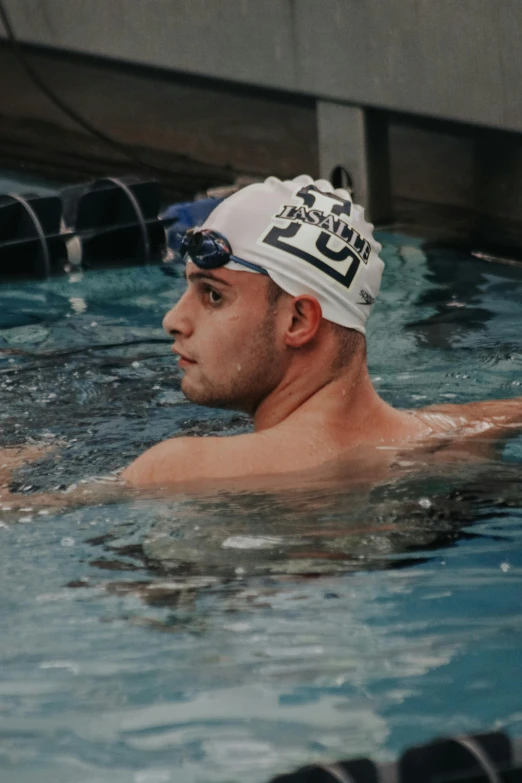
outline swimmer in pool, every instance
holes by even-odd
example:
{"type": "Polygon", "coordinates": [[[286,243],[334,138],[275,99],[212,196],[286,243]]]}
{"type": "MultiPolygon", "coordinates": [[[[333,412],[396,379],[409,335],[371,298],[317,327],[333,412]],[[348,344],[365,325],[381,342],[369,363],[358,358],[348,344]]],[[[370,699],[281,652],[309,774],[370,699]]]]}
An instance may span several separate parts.
{"type": "Polygon", "coordinates": [[[227,437],[177,437],[158,444],[139,457],[121,475],[128,485],[143,488],[187,482],[285,474],[347,462],[389,465],[401,448],[436,453],[439,459],[478,459],[487,455],[495,441],[522,425],[522,400],[434,406],[420,410],[396,410],[382,400],[372,386],[366,363],[365,325],[379,290],[384,264],[371,226],[345,189],[333,189],[328,182],[304,176],[285,182],[273,177],[243,189],[218,205],[201,228],[188,233],[184,239],[187,291],[164,319],[163,326],[174,341],[173,350],[183,371],[182,391],[190,401],[203,405],[246,412],[253,417],[254,433],[227,437]]]}

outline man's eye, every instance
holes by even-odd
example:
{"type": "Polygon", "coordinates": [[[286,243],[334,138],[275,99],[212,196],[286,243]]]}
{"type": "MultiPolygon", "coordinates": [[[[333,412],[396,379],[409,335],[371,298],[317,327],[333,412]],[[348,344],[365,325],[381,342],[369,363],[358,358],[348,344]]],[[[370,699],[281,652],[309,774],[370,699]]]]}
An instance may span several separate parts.
{"type": "Polygon", "coordinates": [[[212,304],[216,304],[220,302],[222,298],[222,295],[215,290],[210,288],[209,287],[208,292],[209,299],[212,304]]]}

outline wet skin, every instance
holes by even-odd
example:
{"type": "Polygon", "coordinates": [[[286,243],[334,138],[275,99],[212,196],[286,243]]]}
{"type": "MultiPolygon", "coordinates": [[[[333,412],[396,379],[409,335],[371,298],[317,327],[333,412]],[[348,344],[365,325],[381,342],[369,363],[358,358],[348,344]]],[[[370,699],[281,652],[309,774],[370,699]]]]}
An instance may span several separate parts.
{"type": "Polygon", "coordinates": [[[522,427],[522,399],[455,405],[441,405],[414,411],[398,411],[379,398],[369,379],[364,350],[357,351],[346,365],[338,367],[338,344],[330,324],[322,318],[320,306],[312,296],[281,296],[274,308],[267,305],[268,278],[257,274],[220,269],[205,274],[191,263],[187,265],[187,292],[165,317],[163,327],[174,339],[173,349],[184,372],[181,388],[189,399],[201,404],[244,411],[254,416],[255,433],[230,437],[198,438],[179,437],[160,443],[142,455],[121,474],[128,485],[141,488],[200,481],[289,474],[336,462],[351,463],[358,473],[366,463],[372,480],[388,469],[401,451],[437,454],[436,460],[491,458],[495,441],[522,427]]]}

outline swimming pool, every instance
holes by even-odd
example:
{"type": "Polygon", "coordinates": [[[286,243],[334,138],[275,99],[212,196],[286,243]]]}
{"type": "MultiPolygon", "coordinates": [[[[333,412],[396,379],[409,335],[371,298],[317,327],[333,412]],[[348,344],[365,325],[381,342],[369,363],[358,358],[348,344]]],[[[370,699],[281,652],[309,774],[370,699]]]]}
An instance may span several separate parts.
{"type": "MultiPolygon", "coordinates": [[[[231,434],[249,427],[248,419],[235,414],[198,408],[181,397],[178,371],[160,327],[162,316],[180,294],[184,283],[156,267],[74,274],[45,282],[0,285],[0,444],[60,441],[57,451],[16,475],[17,486],[28,495],[24,512],[0,511],[2,618],[0,685],[0,769],[3,783],[130,783],[262,781],[310,761],[364,755],[386,760],[407,746],[441,735],[503,727],[516,736],[522,734],[522,707],[520,677],[522,543],[521,438],[503,446],[502,459],[484,466],[451,466],[432,475],[408,475],[377,487],[368,495],[334,481],[285,491],[276,485],[122,501],[41,515],[30,506],[33,491],[71,487],[89,476],[115,471],[152,443],[179,432],[231,434]]],[[[520,395],[522,270],[423,245],[414,237],[380,233],[387,265],[380,302],[369,324],[369,366],[375,385],[385,399],[400,407],[520,395]]]]}

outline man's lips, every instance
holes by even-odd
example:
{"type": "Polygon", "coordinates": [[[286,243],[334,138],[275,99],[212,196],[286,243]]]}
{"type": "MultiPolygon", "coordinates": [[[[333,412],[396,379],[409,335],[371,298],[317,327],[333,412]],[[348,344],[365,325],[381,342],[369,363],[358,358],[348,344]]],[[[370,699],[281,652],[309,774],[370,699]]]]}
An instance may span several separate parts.
{"type": "Polygon", "coordinates": [[[178,354],[179,357],[178,362],[178,366],[188,366],[193,365],[197,363],[196,361],[191,359],[183,354],[173,346],[173,353],[178,354]]]}

